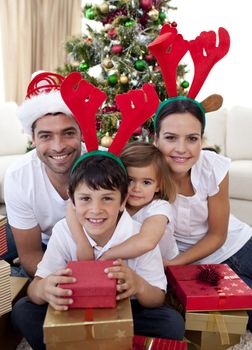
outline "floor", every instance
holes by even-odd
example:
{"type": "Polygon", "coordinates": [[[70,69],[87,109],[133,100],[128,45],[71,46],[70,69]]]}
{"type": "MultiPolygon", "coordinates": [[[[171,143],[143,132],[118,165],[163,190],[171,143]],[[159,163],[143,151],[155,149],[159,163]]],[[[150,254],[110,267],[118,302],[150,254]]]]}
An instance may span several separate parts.
{"type": "MultiPolygon", "coordinates": [[[[252,333],[248,332],[243,336],[241,338],[240,344],[230,347],[227,349],[225,350],[252,350],[252,333]]],[[[32,349],[27,342],[23,339],[16,349],[17,350],[32,350],[32,349]]]]}

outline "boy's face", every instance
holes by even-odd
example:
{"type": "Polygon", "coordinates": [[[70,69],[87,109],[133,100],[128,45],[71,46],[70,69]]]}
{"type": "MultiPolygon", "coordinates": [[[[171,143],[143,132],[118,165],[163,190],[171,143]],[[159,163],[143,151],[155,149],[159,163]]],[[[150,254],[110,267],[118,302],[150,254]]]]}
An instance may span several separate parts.
{"type": "Polygon", "coordinates": [[[76,188],[74,194],[76,214],[77,218],[91,238],[94,239],[99,246],[104,246],[109,241],[113,234],[117,224],[119,212],[124,210],[125,206],[125,202],[121,204],[121,193],[117,190],[109,190],[101,188],[98,190],[94,190],[88,187],[83,181],[76,188]]]}

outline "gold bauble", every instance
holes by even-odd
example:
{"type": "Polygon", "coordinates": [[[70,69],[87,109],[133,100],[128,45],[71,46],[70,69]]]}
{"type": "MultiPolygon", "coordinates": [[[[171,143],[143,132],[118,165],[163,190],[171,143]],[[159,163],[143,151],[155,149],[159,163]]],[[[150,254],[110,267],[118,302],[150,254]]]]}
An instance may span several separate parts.
{"type": "Polygon", "coordinates": [[[107,132],[106,131],[105,137],[104,135],[101,139],[101,145],[104,147],[108,148],[111,144],[113,141],[112,137],[108,135],[110,134],[107,132]]]}
{"type": "Polygon", "coordinates": [[[148,16],[154,21],[157,21],[159,17],[159,11],[156,9],[154,8],[148,12],[148,16]]]}
{"type": "Polygon", "coordinates": [[[111,59],[106,57],[102,62],[103,67],[107,69],[110,69],[114,66],[112,61],[111,60],[111,59]]]}
{"type": "Polygon", "coordinates": [[[119,79],[119,82],[124,85],[128,83],[129,80],[127,76],[125,75],[121,75],[119,79]]]}
{"type": "Polygon", "coordinates": [[[100,8],[101,13],[106,14],[109,12],[109,4],[106,2],[105,2],[101,4],[99,8],[100,8]]]}

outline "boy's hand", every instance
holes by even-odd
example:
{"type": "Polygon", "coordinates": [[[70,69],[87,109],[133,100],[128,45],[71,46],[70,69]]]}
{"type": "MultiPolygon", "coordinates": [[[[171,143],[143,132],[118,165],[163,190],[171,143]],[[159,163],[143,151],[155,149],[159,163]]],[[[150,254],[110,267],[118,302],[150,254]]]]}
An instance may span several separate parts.
{"type": "Polygon", "coordinates": [[[130,297],[139,293],[139,290],[141,286],[139,276],[120,259],[118,259],[113,262],[114,267],[106,268],[105,271],[107,274],[108,278],[112,278],[117,279],[117,294],[118,292],[116,299],[119,300],[126,299],[124,298],[130,297]]]}
{"type": "Polygon", "coordinates": [[[69,289],[65,289],[58,287],[58,284],[63,283],[72,283],[76,282],[76,278],[71,276],[72,272],[71,269],[62,269],[50,275],[41,281],[43,284],[42,290],[43,298],[46,301],[56,310],[68,310],[68,305],[72,303],[74,299],[70,298],[73,292],[69,289]]]}

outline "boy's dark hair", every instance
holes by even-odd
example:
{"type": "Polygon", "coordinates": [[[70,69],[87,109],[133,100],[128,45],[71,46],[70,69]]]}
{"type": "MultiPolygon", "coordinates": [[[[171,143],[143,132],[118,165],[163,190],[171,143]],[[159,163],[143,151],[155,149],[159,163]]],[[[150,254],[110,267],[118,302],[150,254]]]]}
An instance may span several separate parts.
{"type": "Polygon", "coordinates": [[[98,156],[91,156],[84,159],[75,167],[70,176],[69,187],[69,196],[74,204],[74,193],[77,187],[80,183],[84,183],[90,188],[94,190],[104,189],[113,190],[118,190],[121,194],[121,203],[125,200],[128,190],[128,186],[129,182],[127,174],[125,172],[117,162],[109,157],[97,155],[98,156]]]}

